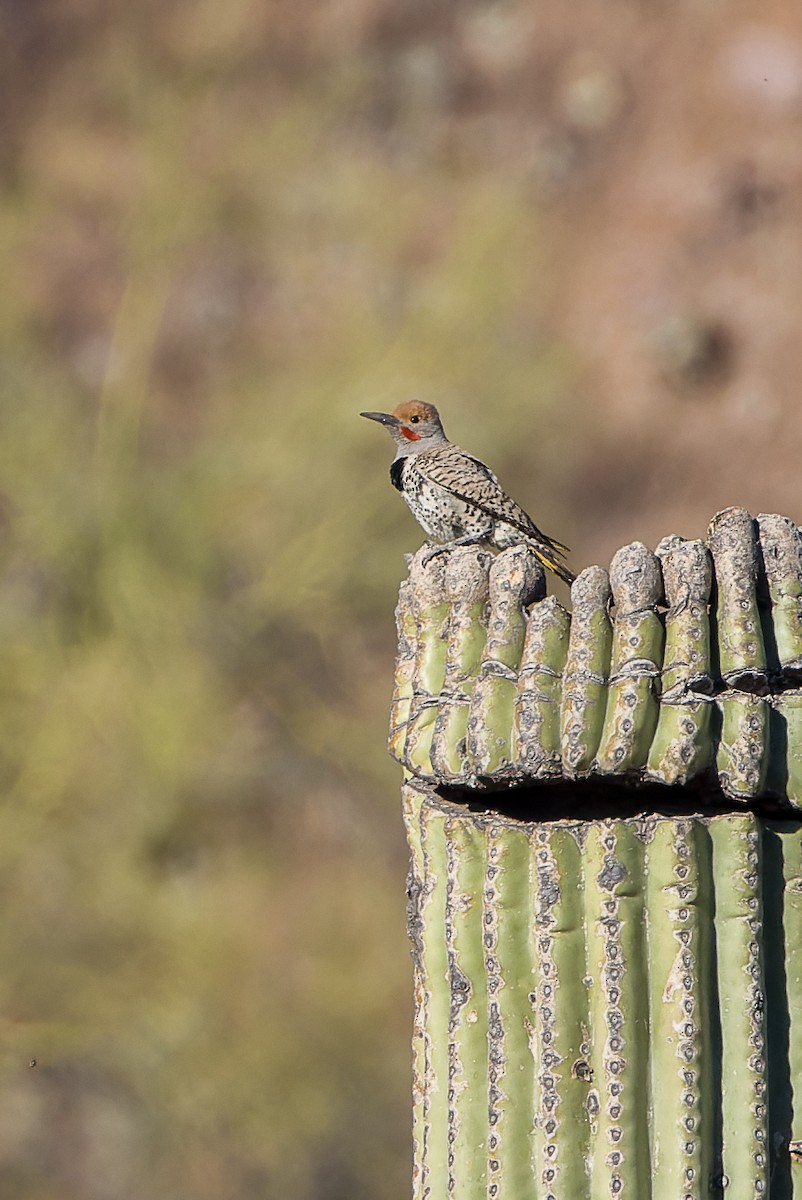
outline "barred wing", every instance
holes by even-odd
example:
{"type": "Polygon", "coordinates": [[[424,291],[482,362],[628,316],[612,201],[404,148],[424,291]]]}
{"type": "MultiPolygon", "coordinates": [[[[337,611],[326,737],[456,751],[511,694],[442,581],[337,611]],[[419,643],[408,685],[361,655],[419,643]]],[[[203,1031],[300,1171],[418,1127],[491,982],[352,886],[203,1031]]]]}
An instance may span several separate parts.
{"type": "Polygon", "coordinates": [[[451,492],[456,496],[498,520],[509,524],[534,541],[559,553],[566,552],[568,548],[558,541],[541,532],[529,516],[503,489],[494,473],[483,463],[453,444],[449,443],[416,456],[415,465],[425,478],[451,492]]]}

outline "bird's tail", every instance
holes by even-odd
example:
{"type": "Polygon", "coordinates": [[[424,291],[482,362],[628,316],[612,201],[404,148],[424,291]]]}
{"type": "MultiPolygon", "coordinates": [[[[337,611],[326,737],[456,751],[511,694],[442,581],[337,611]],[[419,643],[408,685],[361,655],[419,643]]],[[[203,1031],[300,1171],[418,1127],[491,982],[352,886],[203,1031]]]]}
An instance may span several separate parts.
{"type": "Polygon", "coordinates": [[[572,572],[564,561],[564,556],[568,551],[568,547],[546,535],[542,535],[538,541],[530,541],[531,548],[543,565],[570,586],[577,576],[572,572]]]}

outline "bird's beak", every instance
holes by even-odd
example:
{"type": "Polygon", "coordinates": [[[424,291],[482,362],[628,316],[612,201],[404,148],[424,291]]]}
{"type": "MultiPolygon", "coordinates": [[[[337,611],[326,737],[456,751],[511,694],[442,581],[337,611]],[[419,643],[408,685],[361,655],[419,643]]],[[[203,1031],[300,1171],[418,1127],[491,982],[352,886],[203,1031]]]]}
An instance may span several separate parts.
{"type": "Polygon", "coordinates": [[[378,422],[389,427],[397,427],[400,423],[398,418],[391,414],[380,412],[361,412],[361,416],[378,422]]]}

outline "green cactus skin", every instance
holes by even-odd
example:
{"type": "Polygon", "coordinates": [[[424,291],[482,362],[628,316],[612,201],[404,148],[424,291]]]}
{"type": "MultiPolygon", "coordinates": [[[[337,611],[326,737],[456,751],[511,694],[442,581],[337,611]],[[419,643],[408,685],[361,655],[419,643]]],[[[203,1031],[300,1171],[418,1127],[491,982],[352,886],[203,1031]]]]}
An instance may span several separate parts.
{"type": "Polygon", "coordinates": [[[685,540],[674,534],[658,543],[656,554],[660,562],[668,611],[666,615],[666,637],[662,671],[662,702],[677,700],[688,693],[710,694],[714,689],[711,659],[711,640],[708,607],[712,585],[712,563],[708,549],[701,540],[685,540]]]}
{"type": "Polygon", "coordinates": [[[706,547],[701,541],[686,541],[673,535],[659,543],[656,552],[661,564],[668,611],[665,616],[665,646],[661,681],[662,689],[658,720],[647,763],[647,777],[668,785],[681,785],[707,771],[715,758],[711,724],[713,707],[709,694],[713,688],[711,666],[708,604],[712,582],[711,560],[706,547]]]}
{"type": "Polygon", "coordinates": [[[656,606],[663,598],[663,586],[659,560],[642,543],[634,543],[618,551],[611,564],[610,576],[616,611],[613,629],[612,658],[605,716],[596,763],[597,770],[605,774],[637,771],[645,765],[658,719],[657,683],[662,668],[664,635],[662,623],[656,612],[656,606]]]}
{"type": "Polygon", "coordinates": [[[802,809],[802,752],[797,748],[802,747],[802,691],[795,690],[781,693],[772,699],[772,705],[769,711],[770,747],[769,765],[766,782],[768,788],[775,794],[786,798],[789,805],[796,809],[802,809]]]}
{"type": "Polygon", "coordinates": [[[410,580],[412,584],[416,634],[416,654],[413,678],[413,695],[404,748],[404,765],[425,777],[432,777],[433,773],[430,754],[431,744],[438,712],[438,703],[445,676],[447,651],[445,636],[449,614],[449,608],[445,594],[445,558],[441,554],[423,563],[427,549],[423,548],[413,557],[410,569],[410,580]]]}
{"type": "Polygon", "coordinates": [[[533,977],[529,831],[524,827],[491,822],[486,827],[486,867],[483,902],[484,963],[488,1000],[488,1129],[487,1133],[488,1195],[523,1196],[532,1183],[532,1145],[535,1116],[529,1031],[533,977]],[[515,970],[507,969],[509,948],[515,947],[515,970]],[[521,1087],[522,1080],[528,1078],[529,1086],[521,1087]]]}
{"type": "Polygon", "coordinates": [[[525,606],[545,593],[545,578],[543,569],[533,551],[525,545],[517,545],[500,553],[492,563],[489,576],[490,607],[485,655],[472,698],[468,720],[467,750],[474,774],[480,778],[502,778],[516,773],[511,744],[513,716],[517,689],[517,674],[526,635],[525,606]]]}
{"type": "Polygon", "coordinates": [[[716,615],[720,675],[727,685],[750,691],[766,690],[766,656],[756,595],[757,561],[755,524],[749,513],[740,508],[729,508],[714,516],[708,531],[708,544],[714,561],[718,596],[716,615]]]}
{"type": "Polygon", "coordinates": [[[446,935],[450,1005],[449,1028],[449,1128],[453,1135],[448,1164],[448,1189],[452,1190],[462,1178],[471,1180],[477,1195],[485,1196],[487,1172],[487,1128],[488,1000],[485,988],[477,989],[476,982],[484,976],[484,927],[478,916],[482,907],[486,862],[484,831],[474,824],[455,819],[446,822],[447,885],[446,935]],[[483,1098],[484,1103],[477,1103],[477,1094],[483,1098]]]}
{"type": "Polygon", "coordinates": [[[568,652],[564,671],[561,713],[561,746],[563,773],[570,777],[581,776],[591,771],[600,741],[606,706],[612,639],[612,627],[609,615],[611,592],[608,574],[601,567],[589,567],[580,573],[571,588],[572,616],[568,652]]]}
{"type": "MultiPolygon", "coordinates": [[[[782,1131],[789,1140],[802,1140],[802,835],[788,835],[786,827],[769,824],[764,839],[764,858],[768,864],[781,863],[782,878],[776,881],[782,886],[777,902],[780,912],[772,914],[778,934],[771,947],[773,954],[767,959],[766,982],[769,993],[768,1016],[772,1060],[781,1075],[787,1072],[789,1092],[785,1117],[788,1123],[782,1131]],[[775,1023],[772,1018],[779,1014],[780,1019],[775,1023]]],[[[798,1200],[802,1195],[801,1161],[787,1161],[788,1148],[786,1143],[775,1149],[779,1163],[791,1177],[785,1194],[798,1200]]],[[[778,1107],[773,1092],[770,1097],[772,1116],[778,1107]]],[[[780,1200],[786,1199],[780,1191],[780,1200]]]]}
{"type": "Polygon", "coordinates": [[[624,822],[597,821],[588,826],[584,855],[586,967],[590,990],[590,1061],[594,1081],[587,1100],[590,1119],[590,1198],[630,1195],[639,1198],[649,1194],[650,1170],[648,1126],[648,1042],[645,998],[647,994],[644,907],[643,844],[633,826],[624,822]]]}
{"type": "Polygon", "coordinates": [[[751,815],[711,823],[716,899],[715,934],[718,994],[722,1033],[721,1068],[722,1174],[728,1182],[725,1191],[727,1200],[752,1200],[767,1193],[769,1177],[769,1137],[766,1057],[765,986],[763,976],[763,927],[761,897],[761,832],[757,820],[751,815]]]}
{"type": "Polygon", "coordinates": [[[412,1050],[413,1148],[413,1198],[419,1200],[423,1195],[426,1169],[426,1131],[430,1107],[428,1065],[431,1055],[431,1034],[432,1024],[429,1004],[431,981],[427,975],[430,962],[427,952],[427,928],[436,922],[436,917],[429,909],[431,887],[429,870],[424,852],[421,831],[421,793],[410,787],[402,789],[402,809],[410,856],[410,862],[407,886],[407,927],[411,945],[413,969],[414,1016],[412,1050]]]}
{"type": "Polygon", "coordinates": [[[441,814],[408,797],[405,801],[404,814],[411,845],[410,906],[416,1001],[414,1066],[415,1124],[415,1197],[430,1196],[433,1185],[439,1187],[449,1172],[449,1104],[448,1099],[450,996],[448,981],[448,958],[445,938],[428,936],[430,929],[445,930],[447,906],[447,872],[445,831],[441,814]]]}
{"type": "Polygon", "coordinates": [[[648,964],[648,1014],[652,1063],[652,1106],[650,1129],[653,1170],[652,1200],[671,1200],[684,1195],[705,1195],[704,1187],[713,1176],[714,1080],[710,1037],[705,1035],[715,1022],[710,971],[713,915],[709,834],[706,826],[691,819],[656,822],[648,849],[646,896],[648,964]]]}
{"type": "Polygon", "coordinates": [[[485,648],[488,593],[488,571],[492,557],[488,552],[462,546],[449,555],[445,573],[445,591],[449,612],[446,634],[447,656],[440,704],[431,744],[431,761],[438,778],[452,782],[470,782],[471,775],[466,746],[466,739],[469,709],[485,648]]]}
{"type": "Polygon", "coordinates": [[[513,723],[513,756],[518,770],[533,778],[544,778],[561,774],[560,733],[560,707],[562,687],[562,675],[567,655],[570,627],[569,614],[553,597],[548,597],[533,605],[528,617],[525,641],[520,665],[513,723]]]}
{"type": "Polygon", "coordinates": [[[785,673],[802,671],[802,541],[799,529],[788,518],[776,515],[761,514],[757,519],[763,560],[770,598],[772,634],[777,653],[778,667],[785,673]]]}
{"type": "Polygon", "coordinates": [[[411,580],[407,580],[402,583],[395,615],[398,643],[390,717],[388,748],[392,757],[403,763],[408,721],[413,697],[416,645],[415,617],[413,609],[413,592],[411,580]]]}
{"type": "Polygon", "coordinates": [[[535,1071],[534,1091],[538,1100],[534,1132],[533,1195],[584,1196],[587,1185],[587,1160],[589,1145],[588,1090],[591,1083],[589,993],[585,976],[585,949],[581,843],[575,829],[562,823],[536,826],[531,836],[534,929],[534,989],[531,997],[533,1012],[531,1047],[535,1071]]]}
{"type": "Polygon", "coordinates": [[[412,855],[410,921],[416,974],[415,1200],[485,1200],[486,1196],[592,1200],[635,1197],[639,1200],[756,1200],[787,1200],[800,1194],[787,1146],[802,1134],[802,821],[763,821],[752,813],[673,817],[655,815],[591,821],[519,822],[490,813],[476,814],[439,798],[422,783],[404,787],[404,808],[412,855]]]}
{"type": "Polygon", "coordinates": [[[661,704],[658,722],[647,763],[647,778],[671,786],[682,786],[705,773],[714,760],[713,719],[715,706],[709,699],[699,700],[688,699],[673,705],[661,704]]]}
{"type": "Polygon", "coordinates": [[[743,801],[759,796],[765,790],[770,745],[769,734],[769,705],[760,697],[744,693],[733,692],[723,696],[718,702],[721,713],[721,729],[716,759],[719,781],[725,793],[733,799],[743,801]]]}

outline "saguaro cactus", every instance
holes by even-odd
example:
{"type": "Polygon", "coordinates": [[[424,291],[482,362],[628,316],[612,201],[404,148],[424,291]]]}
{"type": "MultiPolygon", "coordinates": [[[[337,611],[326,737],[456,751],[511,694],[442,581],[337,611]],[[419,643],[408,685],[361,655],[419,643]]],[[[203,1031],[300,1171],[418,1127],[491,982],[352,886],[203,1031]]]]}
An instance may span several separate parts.
{"type": "Polygon", "coordinates": [[[468,546],[428,560],[415,556],[398,605],[399,647],[390,746],[406,769],[402,801],[411,851],[409,922],[415,971],[414,1195],[423,1199],[574,1200],[630,1197],[634,1200],[790,1200],[802,1192],[802,541],[790,520],[729,509],[713,518],[707,543],[669,537],[653,553],[638,543],[618,551],[608,572],[591,566],[573,584],[571,615],[546,593],[542,570],[525,546],[492,555],[468,546]]]}

